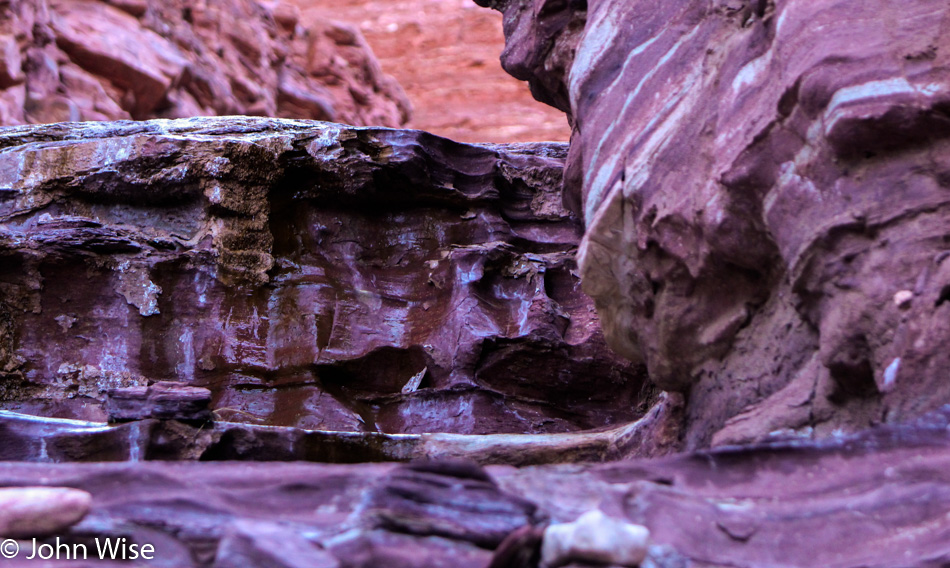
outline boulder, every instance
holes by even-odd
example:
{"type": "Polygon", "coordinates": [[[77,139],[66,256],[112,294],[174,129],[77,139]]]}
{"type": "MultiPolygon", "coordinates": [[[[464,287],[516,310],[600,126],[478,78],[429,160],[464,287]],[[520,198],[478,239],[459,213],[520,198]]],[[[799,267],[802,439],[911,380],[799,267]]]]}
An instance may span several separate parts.
{"type": "Polygon", "coordinates": [[[639,567],[647,556],[649,540],[649,530],[645,527],[610,518],[597,509],[586,513],[573,522],[551,525],[545,530],[541,547],[541,563],[546,568],[556,568],[574,562],[629,567],[639,567]]]}
{"type": "Polygon", "coordinates": [[[0,537],[23,539],[48,536],[63,532],[83,519],[89,513],[92,497],[87,491],[65,487],[9,487],[0,489],[0,537]]]}

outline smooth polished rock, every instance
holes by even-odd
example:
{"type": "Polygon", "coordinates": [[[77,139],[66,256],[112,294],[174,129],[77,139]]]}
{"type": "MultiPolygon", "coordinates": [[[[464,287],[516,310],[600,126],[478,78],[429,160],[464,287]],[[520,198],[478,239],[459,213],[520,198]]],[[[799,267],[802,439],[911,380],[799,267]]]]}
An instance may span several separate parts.
{"type": "Polygon", "coordinates": [[[550,525],[545,531],[541,547],[541,563],[546,568],[557,568],[575,562],[632,567],[640,566],[647,555],[649,543],[649,530],[645,527],[610,518],[597,509],[586,513],[573,522],[550,525]]]}
{"type": "Polygon", "coordinates": [[[0,487],[0,536],[7,538],[17,538],[22,539],[47,536],[63,532],[83,519],[89,512],[93,497],[86,491],[65,487],[28,487],[0,487]]]}

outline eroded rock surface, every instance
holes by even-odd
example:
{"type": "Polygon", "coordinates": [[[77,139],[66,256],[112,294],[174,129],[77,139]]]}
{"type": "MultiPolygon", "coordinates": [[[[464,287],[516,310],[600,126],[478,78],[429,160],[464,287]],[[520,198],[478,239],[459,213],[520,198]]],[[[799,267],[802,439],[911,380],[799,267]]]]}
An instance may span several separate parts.
{"type": "Polygon", "coordinates": [[[836,431],[857,431],[875,423],[909,420],[950,400],[950,356],[948,226],[950,214],[950,41],[945,28],[950,9],[943,0],[919,0],[905,3],[800,0],[647,2],[618,0],[587,2],[479,0],[504,12],[507,41],[502,63],[513,75],[529,81],[537,98],[570,112],[574,131],[565,179],[569,204],[584,218],[587,229],[579,257],[586,291],[594,297],[610,344],[633,361],[645,361],[652,380],[662,388],[689,394],[688,444],[693,447],[760,440],[773,434],[825,437],[836,431]]]}
{"type": "Polygon", "coordinates": [[[607,349],[590,300],[580,291],[574,258],[581,226],[562,206],[558,187],[566,146],[559,144],[467,146],[420,132],[265,119],[231,118],[18,127],[0,131],[0,285],[3,300],[0,336],[3,408],[34,414],[104,421],[102,402],[106,390],[172,379],[213,391],[212,409],[219,420],[329,430],[400,432],[515,433],[565,432],[629,422],[644,414],[643,373],[607,349]]]}
{"type": "Polygon", "coordinates": [[[537,506],[533,503],[501,491],[493,479],[474,463],[460,461],[443,460],[414,463],[394,470],[368,493],[355,512],[356,521],[366,529],[384,529],[391,532],[421,536],[435,536],[471,543],[486,549],[495,549],[509,534],[523,526],[538,524],[542,519],[537,516],[537,506]]]}
{"type": "Polygon", "coordinates": [[[105,409],[110,422],[118,422],[147,419],[177,420],[187,422],[203,423],[212,420],[212,414],[209,407],[212,397],[211,390],[168,381],[161,381],[148,386],[136,386],[115,388],[107,391],[105,409]]]}
{"type": "MultiPolygon", "coordinates": [[[[498,552],[512,562],[532,555],[518,555],[517,546],[540,547],[538,538],[511,539],[493,551],[500,530],[524,523],[511,532],[531,535],[547,521],[567,524],[596,509],[608,517],[648,527],[651,542],[643,565],[666,568],[787,566],[849,568],[868,566],[940,566],[950,561],[948,540],[950,499],[948,413],[946,409],[915,425],[882,428],[859,435],[821,442],[802,441],[709,451],[651,460],[630,460],[612,464],[527,467],[522,469],[437,463],[403,468],[387,464],[329,465],[294,463],[198,463],[0,464],[0,486],[47,485],[73,487],[92,494],[91,510],[82,522],[60,535],[62,542],[92,543],[94,538],[119,537],[156,546],[156,566],[228,566],[229,560],[246,567],[299,566],[399,567],[432,566],[484,568],[498,552]],[[380,514],[394,516],[396,523],[377,522],[380,514]]],[[[7,565],[28,567],[31,562],[12,560],[7,565]]],[[[497,562],[495,568],[526,566],[497,562]]]]}
{"type": "Polygon", "coordinates": [[[407,122],[411,108],[402,90],[394,80],[382,73],[371,51],[356,28],[325,20],[301,24],[296,8],[281,3],[250,0],[202,1],[168,0],[11,0],[0,5],[0,125],[73,121],[168,118],[215,115],[253,115],[340,121],[345,123],[399,126],[407,122]]]}
{"type": "MultiPolygon", "coordinates": [[[[634,422],[615,427],[590,431],[543,434],[481,434],[429,433],[418,434],[314,430],[223,421],[209,422],[202,420],[206,411],[182,413],[181,397],[159,402],[154,396],[125,403],[125,422],[107,423],[41,417],[0,410],[0,460],[43,462],[73,462],[164,460],[245,461],[305,461],[339,463],[449,459],[463,459],[473,463],[521,466],[551,463],[602,462],[634,457],[661,456],[675,452],[682,445],[679,437],[683,414],[683,402],[664,394],[645,416],[634,422]]],[[[149,393],[144,386],[118,390],[149,393]]],[[[115,410],[111,400],[106,409],[115,410]]]]}

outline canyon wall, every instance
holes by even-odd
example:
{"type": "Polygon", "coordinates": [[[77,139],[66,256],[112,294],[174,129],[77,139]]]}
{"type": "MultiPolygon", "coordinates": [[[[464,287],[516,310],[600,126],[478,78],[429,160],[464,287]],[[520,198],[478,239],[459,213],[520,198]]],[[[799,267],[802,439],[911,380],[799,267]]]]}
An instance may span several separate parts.
{"type": "MultiPolygon", "coordinates": [[[[461,144],[422,132],[298,120],[237,117],[16,126],[0,130],[0,486],[62,486],[83,501],[42,502],[36,489],[4,494],[0,518],[6,564],[28,567],[31,544],[87,545],[92,566],[97,538],[154,546],[155,565],[188,567],[370,567],[535,568],[556,527],[596,510],[644,536],[642,568],[801,566],[943,566],[948,564],[950,408],[946,403],[947,185],[946,6],[926,0],[900,4],[812,1],[619,2],[479,0],[505,11],[505,66],[543,100],[571,113],[573,144],[461,144]],[[41,509],[66,522],[54,534],[9,523],[12,514],[41,509]],[[418,460],[408,466],[365,462],[418,460]]],[[[590,554],[565,559],[574,568],[592,567],[590,554]]],[[[603,554],[625,544],[590,538],[603,554]]],[[[20,51],[5,51],[8,72],[20,51]]],[[[112,2],[134,12],[141,2],[112,2]]]]}
{"type": "Polygon", "coordinates": [[[277,2],[260,3],[254,0],[199,1],[129,0],[10,0],[0,3],[0,125],[70,121],[170,118],[215,115],[252,115],[336,121],[362,125],[400,126],[408,120],[411,107],[400,86],[380,69],[378,62],[356,28],[325,20],[301,23],[297,8],[277,2]]]}
{"type": "Polygon", "coordinates": [[[646,362],[651,380],[662,389],[686,393],[689,401],[686,434],[689,447],[756,441],[771,435],[817,437],[910,419],[949,402],[950,277],[948,224],[950,220],[950,42],[946,26],[950,10],[941,0],[919,0],[905,3],[792,0],[632,2],[626,1],[476,0],[503,12],[507,44],[501,62],[511,74],[529,82],[536,98],[569,112],[574,129],[565,178],[566,203],[585,220],[586,230],[579,258],[585,290],[594,298],[610,345],[630,360],[646,362]]]}
{"type": "Polygon", "coordinates": [[[526,85],[506,73],[497,62],[504,45],[500,14],[479,8],[472,0],[284,0],[300,8],[302,22],[319,22],[330,18],[357,27],[373,50],[385,72],[397,79],[412,103],[414,113],[405,127],[422,130],[462,142],[491,142],[568,141],[570,129],[564,114],[533,99],[526,85]]]}
{"type": "Polygon", "coordinates": [[[212,390],[215,418],[263,425],[367,432],[552,433],[617,425],[643,416],[651,396],[641,368],[608,350],[590,300],[581,291],[574,258],[581,233],[580,221],[563,208],[559,189],[566,144],[464,145],[418,131],[350,127],[327,123],[233,117],[12,127],[0,132],[0,403],[4,409],[55,417],[105,421],[108,390],[170,379],[212,390]]]}

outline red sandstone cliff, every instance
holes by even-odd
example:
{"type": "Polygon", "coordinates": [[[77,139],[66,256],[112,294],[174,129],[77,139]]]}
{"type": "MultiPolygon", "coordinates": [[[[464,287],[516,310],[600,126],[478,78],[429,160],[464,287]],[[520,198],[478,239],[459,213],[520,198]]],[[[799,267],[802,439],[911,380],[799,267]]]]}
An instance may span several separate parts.
{"type": "Polygon", "coordinates": [[[0,124],[44,123],[60,121],[138,119],[242,114],[393,126],[404,124],[410,115],[410,105],[398,84],[384,73],[357,30],[325,19],[303,25],[293,5],[246,0],[204,1],[104,0],[13,0],[0,4],[0,124]]]}
{"type": "Polygon", "coordinates": [[[88,491],[86,520],[56,534],[74,543],[107,536],[160,545],[162,563],[175,566],[234,566],[535,568],[548,523],[565,524],[594,509],[650,532],[641,567],[944,566],[950,563],[950,485],[945,466],[950,439],[947,399],[947,135],[948,131],[946,3],[789,0],[770,2],[507,1],[480,0],[505,12],[505,68],[530,83],[536,96],[572,114],[573,144],[465,145],[420,132],[243,118],[17,127],[0,132],[0,400],[0,426],[0,458],[28,463],[0,463],[0,485],[55,484],[88,491]],[[592,305],[580,292],[572,252],[580,239],[580,272],[623,362],[606,350],[592,305]],[[639,360],[667,393],[657,395],[641,380],[639,360]],[[56,414],[100,419],[105,411],[119,424],[50,418],[56,414]],[[649,461],[634,456],[667,453],[685,445],[692,451],[649,461]],[[364,462],[437,458],[405,467],[364,462]],[[208,387],[153,383],[155,378],[177,378],[208,387]],[[485,469],[451,456],[507,465],[485,469]],[[292,460],[363,463],[356,465],[281,463],[292,460]]]}
{"type": "Polygon", "coordinates": [[[393,75],[404,88],[413,105],[414,113],[407,126],[466,142],[523,142],[547,140],[566,141],[571,133],[564,113],[533,100],[526,85],[505,73],[497,63],[504,44],[500,14],[479,8],[470,0],[291,0],[300,9],[303,21],[339,20],[359,28],[371,46],[385,72],[393,75]]]}
{"type": "Polygon", "coordinates": [[[571,113],[574,129],[565,177],[569,205],[585,219],[586,231],[579,255],[585,289],[596,301],[611,346],[631,360],[646,362],[651,380],[663,389],[685,393],[689,400],[686,433],[689,447],[762,440],[775,433],[812,438],[910,420],[950,402],[948,299],[947,227],[950,214],[947,139],[950,128],[950,45],[943,22],[950,16],[946,1],[926,0],[906,3],[793,0],[750,2],[588,2],[478,0],[504,11],[507,42],[502,64],[517,77],[529,81],[538,98],[571,113]]]}

